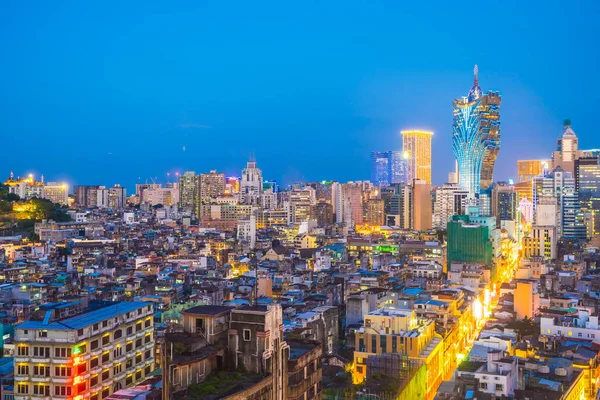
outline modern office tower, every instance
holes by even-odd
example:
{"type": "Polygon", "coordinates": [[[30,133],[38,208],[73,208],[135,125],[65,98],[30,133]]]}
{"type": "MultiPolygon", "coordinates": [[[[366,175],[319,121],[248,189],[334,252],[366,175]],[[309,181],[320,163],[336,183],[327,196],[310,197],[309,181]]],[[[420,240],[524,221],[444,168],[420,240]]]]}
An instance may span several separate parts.
{"type": "MultiPolygon", "coordinates": [[[[489,224],[472,221],[470,216],[466,215],[456,215],[451,218],[447,225],[447,263],[448,267],[454,262],[476,263],[488,265],[492,264],[493,252],[493,243],[491,239],[492,233],[489,224]]],[[[494,217],[487,217],[492,219],[494,217]]]]}
{"type": "Polygon", "coordinates": [[[344,223],[350,228],[354,228],[355,225],[363,223],[363,196],[362,185],[359,183],[350,182],[345,184],[340,184],[336,186],[336,192],[334,195],[336,202],[336,222],[340,223],[344,223]]]}
{"type": "Polygon", "coordinates": [[[412,225],[412,186],[407,184],[399,184],[395,186],[395,193],[390,196],[386,196],[385,203],[386,201],[385,208],[386,216],[385,225],[399,227],[403,229],[411,229],[412,225]]]}
{"type": "Polygon", "coordinates": [[[543,177],[534,178],[533,185],[533,201],[536,214],[536,224],[544,226],[551,225],[550,221],[540,221],[540,214],[539,209],[540,205],[549,207],[554,200],[556,206],[558,217],[555,225],[557,228],[557,235],[559,239],[586,239],[586,231],[583,214],[581,210],[578,193],[576,189],[575,179],[571,173],[563,171],[561,167],[558,167],[549,174],[543,177]]]}
{"type": "Polygon", "coordinates": [[[565,172],[569,172],[574,175],[575,173],[575,161],[578,157],[578,139],[571,127],[571,120],[565,120],[564,125],[563,134],[561,138],[557,139],[557,150],[552,153],[552,169],[559,167],[565,172]]]}
{"type": "Polygon", "coordinates": [[[403,142],[403,152],[407,162],[407,181],[411,182],[415,179],[424,180],[427,184],[431,184],[431,140],[433,132],[417,130],[401,131],[403,142]]]}
{"type": "MultiPolygon", "coordinates": [[[[575,161],[575,166],[576,188],[578,192],[582,210],[586,214],[589,221],[588,225],[588,237],[600,234],[600,157],[589,154],[590,157],[580,158],[575,161]]],[[[580,156],[588,152],[581,152],[580,156]]]]}
{"type": "Polygon", "coordinates": [[[281,305],[251,305],[232,310],[228,333],[228,346],[231,357],[230,364],[235,369],[243,365],[248,372],[262,375],[269,379],[269,384],[272,394],[266,398],[277,400],[286,400],[287,388],[287,361],[289,357],[289,348],[283,337],[283,321],[281,305]]]}
{"type": "Polygon", "coordinates": [[[289,194],[289,200],[287,203],[288,213],[288,221],[293,224],[299,224],[302,222],[312,218],[312,213],[313,207],[316,203],[316,192],[311,186],[306,186],[305,188],[292,190],[289,194]]]}
{"type": "Polygon", "coordinates": [[[495,216],[498,229],[501,225],[501,221],[516,221],[518,208],[517,201],[517,194],[515,193],[514,186],[506,182],[498,182],[492,187],[491,206],[491,216],[495,216]]]}
{"type": "Polygon", "coordinates": [[[446,229],[447,223],[453,215],[465,215],[465,201],[468,197],[468,192],[462,189],[456,184],[445,184],[436,190],[435,202],[434,204],[433,227],[439,229],[446,229]]]}
{"type": "Polygon", "coordinates": [[[399,151],[389,151],[385,152],[371,152],[371,181],[374,185],[383,186],[406,182],[407,180],[407,159],[403,157],[403,153],[399,151]]]}
{"type": "Polygon", "coordinates": [[[197,209],[199,193],[199,178],[194,171],[187,171],[179,177],[179,188],[180,192],[179,199],[179,208],[184,210],[191,211],[196,211],[197,209]]]}
{"type": "Polygon", "coordinates": [[[548,174],[551,163],[551,160],[543,159],[538,160],[517,160],[518,174],[518,183],[528,182],[532,181],[534,177],[548,174]]]}
{"type": "Polygon", "coordinates": [[[68,189],[68,185],[63,182],[48,182],[44,184],[43,198],[55,203],[63,205],[68,205],[69,196],[68,189]]]}
{"type": "Polygon", "coordinates": [[[417,179],[413,180],[412,195],[412,229],[419,231],[430,230],[432,227],[432,209],[431,188],[430,184],[423,180],[417,179]]]}
{"type": "Polygon", "coordinates": [[[500,113],[501,97],[499,93],[491,91],[484,95],[478,84],[478,69],[475,65],[474,78],[474,84],[466,97],[455,99],[453,103],[454,114],[453,125],[453,152],[458,162],[459,176],[459,184],[462,189],[469,191],[471,197],[479,196],[480,190],[486,190],[492,185],[494,166],[500,146],[500,113]]]}
{"type": "Polygon", "coordinates": [[[154,368],[153,308],[149,303],[137,302],[127,302],[111,303],[90,301],[87,307],[83,301],[52,303],[41,306],[32,319],[15,326],[15,400],[42,398],[62,398],[99,400],[107,397],[116,390],[134,385],[147,378],[154,368]]]}
{"type": "Polygon", "coordinates": [[[12,194],[18,195],[22,200],[29,200],[32,198],[43,198],[44,190],[43,175],[40,182],[35,180],[33,175],[31,174],[26,178],[14,178],[14,174],[11,172],[8,180],[3,183],[8,187],[8,192],[12,194]]]}
{"type": "Polygon", "coordinates": [[[209,204],[213,202],[216,198],[224,195],[225,191],[225,173],[217,173],[216,170],[211,170],[209,174],[200,174],[200,204],[209,204]]]}
{"type": "Polygon", "coordinates": [[[333,214],[333,205],[325,201],[321,200],[313,206],[313,215],[317,222],[317,227],[324,227],[332,224],[334,215],[333,214]]]}
{"type": "Polygon", "coordinates": [[[539,257],[543,257],[544,259],[551,260],[556,259],[557,241],[555,226],[546,226],[532,225],[529,236],[523,237],[524,251],[524,258],[539,257]]]}
{"type": "Polygon", "coordinates": [[[252,160],[247,162],[247,166],[242,170],[242,174],[240,188],[240,201],[244,204],[258,204],[263,187],[262,171],[256,166],[256,161],[252,160]]]}
{"type": "Polygon", "coordinates": [[[366,202],[366,209],[365,222],[372,226],[380,226],[385,225],[385,207],[384,200],[380,199],[371,199],[366,202]]]}

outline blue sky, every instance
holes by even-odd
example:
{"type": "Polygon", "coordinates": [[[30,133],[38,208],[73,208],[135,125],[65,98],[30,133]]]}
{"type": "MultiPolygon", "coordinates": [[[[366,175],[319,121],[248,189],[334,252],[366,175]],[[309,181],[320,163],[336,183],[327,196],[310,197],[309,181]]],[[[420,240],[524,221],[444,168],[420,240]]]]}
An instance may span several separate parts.
{"type": "Polygon", "coordinates": [[[479,64],[481,88],[502,93],[502,146],[496,166],[496,180],[515,176],[517,159],[550,157],[565,118],[570,118],[583,148],[600,147],[596,114],[600,96],[599,79],[600,1],[508,1],[353,2],[296,2],[116,1],[112,2],[60,1],[3,2],[0,6],[0,126],[2,150],[0,174],[43,173],[47,180],[65,179],[74,184],[132,185],[152,178],[165,182],[167,172],[216,169],[236,175],[253,153],[265,177],[289,183],[299,180],[356,180],[369,178],[369,151],[401,149],[399,130],[410,128],[433,129],[433,183],[443,183],[454,162],[451,147],[452,99],[466,94],[472,84],[472,65],[479,64]]]}

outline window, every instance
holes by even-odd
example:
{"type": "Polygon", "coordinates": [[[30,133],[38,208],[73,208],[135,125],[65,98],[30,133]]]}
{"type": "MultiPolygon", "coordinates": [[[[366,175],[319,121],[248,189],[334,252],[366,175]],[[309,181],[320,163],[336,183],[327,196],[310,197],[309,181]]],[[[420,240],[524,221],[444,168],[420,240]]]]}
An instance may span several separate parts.
{"type": "Polygon", "coordinates": [[[23,334],[26,335],[28,335],[28,330],[23,330],[23,334]]]}
{"type": "Polygon", "coordinates": [[[503,391],[504,388],[502,384],[496,384],[495,386],[495,390],[498,391],[503,391]]]}
{"type": "Polygon", "coordinates": [[[136,348],[138,348],[143,346],[142,339],[140,338],[136,340],[136,348]]]}
{"type": "Polygon", "coordinates": [[[50,375],[50,367],[48,366],[44,366],[34,365],[33,368],[33,374],[34,376],[38,376],[49,377],[50,375]]]}
{"type": "Polygon", "coordinates": [[[21,383],[17,385],[17,393],[20,394],[28,394],[29,392],[29,385],[27,384],[23,384],[21,383]]]}
{"type": "Polygon", "coordinates": [[[29,375],[29,366],[27,365],[18,365],[17,368],[17,374],[20,375],[29,375]]]}
{"type": "Polygon", "coordinates": [[[54,395],[57,396],[62,397],[71,396],[72,392],[72,388],[69,386],[55,386],[55,391],[54,395]]]}
{"type": "Polygon", "coordinates": [[[77,334],[79,336],[83,336],[84,332],[84,330],[82,329],[78,329],[77,334]]]}
{"type": "Polygon", "coordinates": [[[121,373],[122,369],[122,364],[118,363],[120,364],[116,364],[113,368],[113,375],[117,375],[121,373]]]}
{"type": "Polygon", "coordinates": [[[142,355],[141,353],[137,353],[135,359],[135,363],[138,364],[142,361],[142,355]]]}
{"type": "Polygon", "coordinates": [[[117,346],[113,352],[113,358],[117,358],[121,356],[123,352],[122,351],[122,347],[118,345],[117,346]]]}
{"type": "Polygon", "coordinates": [[[487,385],[488,386],[486,382],[481,382],[480,384],[480,388],[483,389],[487,389],[487,385]]]}
{"type": "Polygon", "coordinates": [[[86,382],[80,382],[76,387],[76,393],[79,394],[80,394],[86,391],[87,387],[87,386],[86,382]]]}
{"type": "Polygon", "coordinates": [[[142,330],[142,326],[141,322],[137,322],[139,323],[136,323],[136,332],[140,332],[138,331],[142,330]]]}
{"type": "Polygon", "coordinates": [[[130,375],[127,375],[126,380],[126,386],[128,386],[132,384],[133,382],[133,377],[130,373],[130,375]]]}
{"type": "Polygon", "coordinates": [[[34,357],[45,357],[49,358],[50,356],[50,348],[48,347],[34,347],[34,357]]]}
{"type": "Polygon", "coordinates": [[[90,360],[90,368],[94,368],[98,366],[99,365],[98,358],[99,357],[96,357],[90,360]]]}
{"type": "Polygon", "coordinates": [[[55,376],[64,377],[70,377],[72,373],[72,371],[70,367],[66,367],[62,366],[63,367],[56,366],[55,369],[55,376]]]}
{"type": "Polygon", "coordinates": [[[134,327],[130,326],[128,327],[127,328],[127,335],[130,336],[133,332],[133,328],[134,327]]]}
{"type": "Polygon", "coordinates": [[[147,334],[144,339],[144,343],[146,343],[146,344],[150,342],[151,340],[151,334],[147,334]]]}
{"type": "Polygon", "coordinates": [[[48,336],[48,331],[46,330],[42,330],[38,331],[38,337],[43,338],[47,338],[48,336]]]}
{"type": "Polygon", "coordinates": [[[243,329],[243,337],[244,341],[250,341],[251,339],[251,330],[249,329],[243,329]]]}
{"type": "Polygon", "coordinates": [[[108,320],[106,320],[102,322],[102,326],[104,327],[108,327],[108,320]]]}
{"type": "Polygon", "coordinates": [[[98,400],[99,398],[99,394],[97,393],[95,393],[90,396],[90,400],[98,400]]]}
{"type": "MultiPolygon", "coordinates": [[[[77,365],[77,374],[79,375],[85,373],[87,370],[87,365],[86,363],[82,363],[82,364],[77,365]]],[[[96,359],[95,358],[97,364],[97,357],[96,359]]],[[[91,368],[93,368],[92,366],[91,368]]],[[[90,364],[91,366],[91,363],[90,364]]]]}
{"type": "Polygon", "coordinates": [[[582,337],[582,333],[580,331],[578,334],[578,337],[582,337]]]}
{"type": "Polygon", "coordinates": [[[146,327],[150,327],[151,323],[151,319],[149,318],[145,320],[144,326],[146,327]]]}
{"type": "Polygon", "coordinates": [[[96,375],[92,376],[90,380],[90,387],[94,387],[98,384],[99,380],[97,373],[96,375]]]}
{"type": "Polygon", "coordinates": [[[110,388],[107,387],[103,388],[102,393],[102,397],[103,399],[109,396],[109,389],[110,388]]]}
{"type": "Polygon", "coordinates": [[[363,373],[363,368],[365,367],[361,366],[356,366],[356,371],[359,373],[363,373]]]}
{"type": "Polygon", "coordinates": [[[19,356],[28,356],[29,354],[29,347],[27,346],[19,346],[17,352],[19,356]]]}
{"type": "Polygon", "coordinates": [[[145,354],[144,355],[144,359],[147,360],[151,358],[151,352],[150,350],[146,350],[145,354]]]}
{"type": "Polygon", "coordinates": [[[54,356],[58,358],[70,358],[72,354],[72,352],[71,348],[54,348],[55,352],[54,356]]]}
{"type": "Polygon", "coordinates": [[[131,358],[129,359],[127,359],[126,362],[126,368],[129,368],[133,366],[133,359],[131,358]]]}
{"type": "Polygon", "coordinates": [[[40,384],[34,384],[33,389],[33,393],[36,395],[50,396],[50,388],[48,385],[40,384]]]}
{"type": "Polygon", "coordinates": [[[144,370],[144,375],[146,375],[146,376],[150,374],[151,370],[151,367],[150,366],[146,366],[144,370]]]}
{"type": "Polygon", "coordinates": [[[133,348],[133,344],[132,342],[128,342],[126,345],[126,352],[130,352],[133,348]]]}
{"type": "Polygon", "coordinates": [[[99,327],[98,323],[97,323],[95,324],[94,324],[92,329],[93,331],[97,331],[99,327]]]}
{"type": "Polygon", "coordinates": [[[122,337],[122,330],[119,329],[115,331],[114,335],[114,339],[118,339],[122,337]]]}
{"type": "Polygon", "coordinates": [[[135,378],[136,380],[140,380],[142,376],[142,370],[140,369],[141,370],[137,370],[135,374],[135,378]]]}
{"type": "Polygon", "coordinates": [[[99,347],[99,345],[98,340],[95,340],[90,343],[90,349],[93,350],[94,350],[99,347]]]}
{"type": "Polygon", "coordinates": [[[110,336],[108,335],[106,335],[102,337],[102,345],[106,345],[110,343],[110,336]]]}
{"type": "Polygon", "coordinates": [[[102,376],[102,381],[107,381],[105,380],[109,379],[110,375],[109,369],[105,369],[104,371],[103,369],[102,376]]]}
{"type": "Polygon", "coordinates": [[[110,353],[108,352],[106,352],[102,354],[102,364],[103,364],[109,361],[110,357],[110,353]]]}

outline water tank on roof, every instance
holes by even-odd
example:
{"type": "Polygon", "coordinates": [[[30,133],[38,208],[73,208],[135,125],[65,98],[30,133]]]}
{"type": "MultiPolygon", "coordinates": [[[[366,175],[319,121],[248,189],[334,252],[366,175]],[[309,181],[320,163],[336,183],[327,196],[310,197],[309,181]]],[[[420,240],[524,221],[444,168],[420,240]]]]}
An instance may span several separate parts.
{"type": "Polygon", "coordinates": [[[546,365],[540,365],[538,369],[539,372],[545,374],[549,373],[550,371],[549,367],[546,365]]]}
{"type": "Polygon", "coordinates": [[[559,367],[555,369],[555,375],[563,377],[567,376],[567,371],[566,369],[562,367],[559,367]]]}

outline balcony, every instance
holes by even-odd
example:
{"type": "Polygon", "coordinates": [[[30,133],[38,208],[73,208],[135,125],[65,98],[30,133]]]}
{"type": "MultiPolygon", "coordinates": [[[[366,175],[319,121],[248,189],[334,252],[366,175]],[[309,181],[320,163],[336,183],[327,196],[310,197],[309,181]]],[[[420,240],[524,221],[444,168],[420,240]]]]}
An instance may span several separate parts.
{"type": "Polygon", "coordinates": [[[126,372],[124,371],[122,372],[118,374],[113,376],[113,382],[116,383],[126,378],[126,372]]]}
{"type": "Polygon", "coordinates": [[[295,384],[290,382],[288,389],[288,397],[294,398],[299,396],[307,391],[311,387],[322,379],[322,370],[323,369],[319,368],[311,375],[306,378],[295,384]]]}
{"type": "Polygon", "coordinates": [[[31,357],[30,360],[32,363],[41,364],[51,363],[51,358],[42,357],[38,356],[33,356],[35,357],[31,357]]]}
{"type": "Polygon", "coordinates": [[[51,380],[50,376],[35,376],[31,377],[31,379],[32,382],[45,383],[49,383],[51,380]]]}
{"type": "Polygon", "coordinates": [[[71,385],[72,385],[73,381],[73,378],[71,377],[60,377],[56,376],[52,378],[52,383],[56,384],[71,385]]]}

